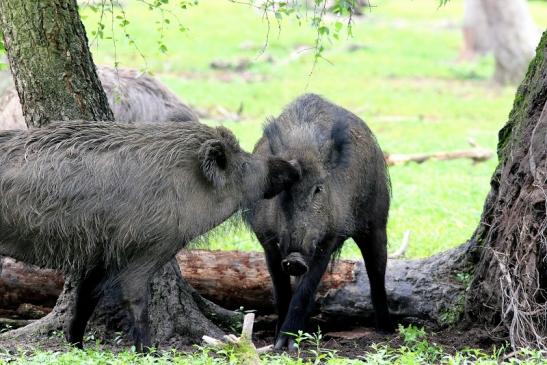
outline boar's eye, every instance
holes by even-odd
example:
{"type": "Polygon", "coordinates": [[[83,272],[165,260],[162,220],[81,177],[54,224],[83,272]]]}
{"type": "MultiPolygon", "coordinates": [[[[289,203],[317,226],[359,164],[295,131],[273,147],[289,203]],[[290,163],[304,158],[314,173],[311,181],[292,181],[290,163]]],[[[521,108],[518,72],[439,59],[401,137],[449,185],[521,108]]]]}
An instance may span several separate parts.
{"type": "Polygon", "coordinates": [[[324,186],[321,184],[317,185],[316,184],[314,191],[314,195],[316,195],[324,191],[324,186]]]}

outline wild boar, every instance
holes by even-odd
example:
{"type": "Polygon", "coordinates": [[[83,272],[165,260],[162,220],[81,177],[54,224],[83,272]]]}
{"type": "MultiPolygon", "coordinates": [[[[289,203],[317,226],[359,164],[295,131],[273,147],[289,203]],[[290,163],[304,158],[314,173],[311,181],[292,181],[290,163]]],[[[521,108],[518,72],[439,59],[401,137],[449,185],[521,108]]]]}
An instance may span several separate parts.
{"type": "Polygon", "coordinates": [[[266,157],[249,154],[242,150],[233,134],[224,127],[213,128],[199,123],[130,124],[74,121],[53,123],[45,127],[21,131],[0,131],[0,253],[31,264],[58,269],[78,277],[77,297],[73,315],[65,332],[68,341],[81,348],[86,325],[106,285],[119,285],[126,305],[135,323],[135,346],[140,351],[150,346],[147,306],[149,278],[189,242],[229,218],[234,212],[258,199],[271,197],[287,187],[298,178],[298,168],[278,157],[266,157]]]}
{"type": "Polygon", "coordinates": [[[288,334],[303,330],[313,307],[315,291],[333,255],[340,250],[347,238],[353,238],[362,252],[370,282],[372,299],[379,329],[389,331],[393,329],[388,308],[384,282],[387,256],[386,249],[386,227],[390,202],[390,182],[383,155],[371,131],[360,118],[345,109],[333,104],[314,94],[305,94],[289,104],[278,117],[270,120],[265,127],[264,135],[255,146],[255,153],[266,158],[277,157],[295,161],[300,170],[301,178],[288,189],[273,199],[257,201],[245,214],[245,219],[250,225],[264,249],[274,288],[274,294],[278,315],[277,339],[275,345],[278,349],[294,343],[288,334]],[[295,293],[291,293],[290,276],[298,277],[295,293]]]}
{"type": "MultiPolygon", "coordinates": [[[[179,100],[179,98],[157,79],[133,69],[116,69],[101,65],[97,67],[97,72],[116,121],[128,123],[178,121],[199,121],[198,116],[191,108],[179,100]]],[[[8,85],[0,98],[0,129],[27,129],[23,115],[21,104],[10,75],[2,75],[3,78],[9,77],[8,85]]]]}

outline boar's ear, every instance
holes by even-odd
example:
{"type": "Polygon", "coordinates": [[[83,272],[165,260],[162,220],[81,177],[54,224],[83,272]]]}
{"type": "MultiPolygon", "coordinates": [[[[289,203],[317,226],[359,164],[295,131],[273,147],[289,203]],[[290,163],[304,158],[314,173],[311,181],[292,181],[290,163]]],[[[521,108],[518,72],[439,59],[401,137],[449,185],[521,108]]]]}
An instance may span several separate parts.
{"type": "Polygon", "coordinates": [[[217,188],[222,188],[226,181],[226,171],[227,163],[226,150],[224,144],[220,141],[216,139],[212,139],[204,142],[201,146],[198,153],[198,157],[201,169],[206,179],[217,188]]]}
{"type": "Polygon", "coordinates": [[[270,147],[270,152],[274,155],[276,155],[282,151],[284,147],[284,142],[282,136],[283,135],[278,123],[274,118],[269,118],[264,128],[264,135],[265,135],[270,147]]]}
{"type": "Polygon", "coordinates": [[[287,189],[297,181],[301,179],[301,167],[297,160],[288,161],[275,157],[273,157],[268,160],[268,179],[266,188],[264,194],[264,199],[271,199],[282,191],[287,189]]]}
{"type": "Polygon", "coordinates": [[[327,147],[326,156],[326,162],[330,169],[346,166],[349,162],[351,145],[350,134],[350,129],[348,123],[345,121],[336,121],[331,129],[330,142],[325,146],[327,147]]]}

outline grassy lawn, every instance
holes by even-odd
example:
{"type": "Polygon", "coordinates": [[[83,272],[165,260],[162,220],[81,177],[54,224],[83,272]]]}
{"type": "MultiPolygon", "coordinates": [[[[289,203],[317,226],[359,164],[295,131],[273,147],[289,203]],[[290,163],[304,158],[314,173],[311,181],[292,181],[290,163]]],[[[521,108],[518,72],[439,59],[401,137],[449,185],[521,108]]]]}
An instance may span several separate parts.
{"type": "MultiPolygon", "coordinates": [[[[459,27],[463,9],[462,1],[453,0],[439,9],[437,0],[404,1],[392,0],[377,0],[363,18],[355,21],[352,38],[345,37],[329,46],[324,55],[328,61],[319,61],[312,73],[313,52],[306,52],[291,62],[286,62],[298,46],[314,44],[314,31],[305,24],[299,26],[294,18],[283,20],[280,27],[271,19],[267,48],[261,53],[267,37],[267,23],[257,11],[247,6],[226,1],[202,0],[199,5],[177,13],[178,21],[190,30],[180,33],[176,21],[164,25],[162,37],[155,22],[161,19],[160,12],[151,12],[138,2],[130,2],[125,11],[130,23],[126,28],[145,58],[140,56],[135,46],[126,41],[119,27],[114,25],[117,41],[102,39],[93,48],[96,63],[114,64],[115,60],[122,66],[148,69],[161,79],[183,99],[200,109],[209,109],[219,105],[230,111],[242,110],[241,121],[222,121],[237,134],[245,148],[250,150],[261,134],[261,126],[267,116],[278,114],[283,106],[301,93],[316,92],[355,112],[371,126],[384,150],[393,153],[412,153],[469,149],[469,139],[488,149],[495,149],[498,131],[504,123],[512,104],[515,87],[496,88],[488,81],[494,67],[490,56],[467,64],[457,61],[461,38],[459,27]],[[252,61],[249,69],[242,73],[213,70],[209,66],[214,59],[235,62],[242,58],[252,61]],[[161,37],[168,48],[167,54],[160,52],[158,43],[161,37]]],[[[489,188],[489,178],[497,162],[493,159],[475,166],[467,160],[438,162],[392,167],[393,201],[389,225],[390,251],[397,248],[406,230],[411,230],[411,243],[407,257],[425,257],[457,245],[469,238],[479,221],[483,202],[489,188]]],[[[227,230],[222,228],[206,246],[212,249],[261,250],[253,236],[243,228],[227,230]]],[[[547,5],[539,1],[530,3],[537,23],[543,27],[547,24],[547,5]]],[[[84,10],[85,22],[89,32],[95,29],[99,14],[84,10]]],[[[343,253],[344,257],[359,257],[355,245],[347,244],[343,253]]],[[[111,35],[108,14],[105,35],[111,35]]]]}

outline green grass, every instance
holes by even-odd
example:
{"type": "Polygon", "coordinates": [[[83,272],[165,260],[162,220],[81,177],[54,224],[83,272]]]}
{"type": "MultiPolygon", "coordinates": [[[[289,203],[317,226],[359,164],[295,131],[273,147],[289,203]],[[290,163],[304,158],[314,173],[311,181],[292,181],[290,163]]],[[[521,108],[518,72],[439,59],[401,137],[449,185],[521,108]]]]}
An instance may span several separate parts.
{"type": "MultiPolygon", "coordinates": [[[[134,2],[125,10],[130,23],[127,28],[145,55],[145,62],[138,54],[134,46],[125,42],[118,28],[115,51],[112,40],[104,39],[93,50],[97,63],[113,64],[115,59],[123,66],[149,69],[185,100],[197,107],[206,109],[218,105],[233,111],[243,106],[243,121],[223,123],[235,132],[246,149],[250,150],[261,134],[261,126],[267,116],[278,114],[284,105],[303,92],[317,92],[357,113],[371,126],[384,150],[393,153],[414,153],[466,149],[470,139],[487,148],[495,150],[498,130],[503,126],[512,105],[515,87],[496,88],[489,81],[494,67],[492,58],[488,57],[469,63],[458,63],[457,58],[461,40],[459,28],[463,9],[462,1],[453,0],[439,9],[437,0],[410,1],[378,0],[365,16],[354,24],[353,36],[331,44],[323,56],[329,61],[319,61],[312,74],[313,56],[312,51],[288,65],[274,62],[287,59],[297,45],[313,45],[314,31],[304,23],[300,27],[294,19],[284,19],[279,30],[273,19],[265,53],[259,52],[266,40],[267,24],[256,11],[247,6],[224,1],[202,0],[198,6],[177,13],[179,21],[190,30],[181,34],[174,22],[164,28],[163,41],[168,47],[168,53],[161,53],[158,46],[159,34],[156,30],[159,15],[134,2]],[[243,57],[254,61],[247,73],[265,80],[248,82],[235,73],[227,81],[219,78],[223,72],[210,70],[209,65],[215,59],[236,60],[243,57]],[[354,53],[347,50],[349,43],[365,46],[354,53]],[[256,45],[256,49],[240,49],[243,43],[256,45]],[[272,56],[274,63],[265,62],[267,54],[272,56]]],[[[485,163],[474,165],[467,161],[430,162],[390,168],[393,186],[393,199],[388,232],[391,251],[397,248],[406,229],[411,231],[411,245],[407,255],[412,258],[428,256],[460,244],[469,238],[479,221],[483,202],[489,188],[489,179],[497,162],[493,159],[485,163]]],[[[244,229],[221,230],[207,246],[213,249],[261,250],[252,235],[244,229]]],[[[547,7],[542,1],[530,2],[537,24],[544,28],[547,23],[547,7]]],[[[84,10],[87,29],[94,30],[98,15],[84,10]]],[[[343,257],[358,257],[358,249],[349,243],[343,253],[343,257]]]]}
{"type": "MultiPolygon", "coordinates": [[[[431,364],[461,365],[468,364],[490,365],[505,364],[517,364],[538,365],[547,364],[547,354],[540,351],[524,349],[512,353],[506,348],[498,348],[488,353],[477,349],[465,349],[452,353],[430,340],[425,330],[412,326],[399,328],[400,345],[394,346],[387,343],[374,344],[370,350],[352,359],[340,356],[333,350],[324,347],[325,344],[320,334],[302,334],[297,335],[298,351],[293,355],[269,353],[261,356],[262,363],[278,365],[303,365],[322,364],[331,365],[354,364],[400,365],[431,364]]],[[[53,365],[94,364],[101,365],[150,364],[165,365],[169,364],[182,365],[231,365],[241,364],[239,353],[232,347],[228,346],[220,348],[198,347],[191,353],[184,353],[176,351],[156,352],[146,355],[141,355],[129,350],[117,353],[106,351],[98,345],[85,350],[73,349],[65,352],[57,351],[37,351],[32,354],[8,354],[0,352],[0,365],[8,364],[21,365],[53,365]]]]}

